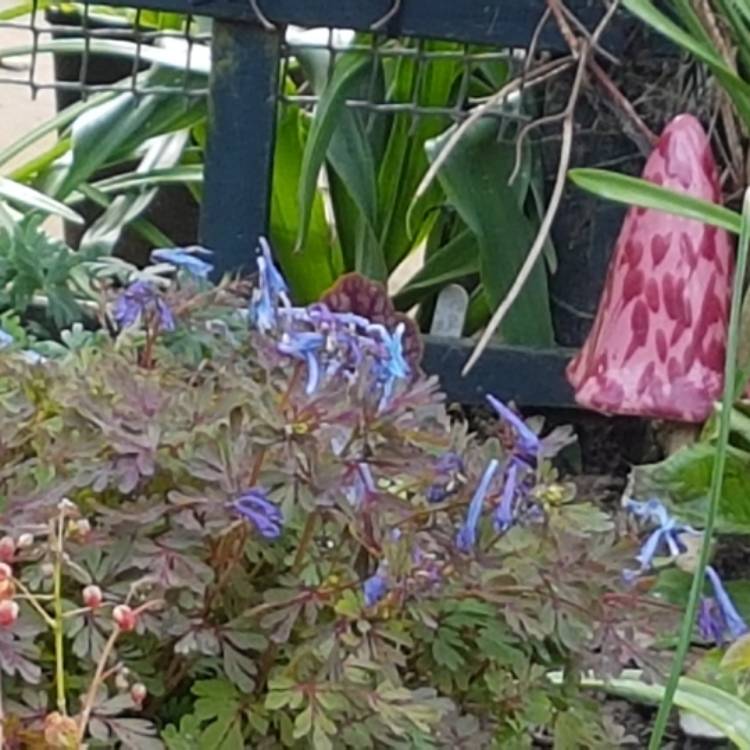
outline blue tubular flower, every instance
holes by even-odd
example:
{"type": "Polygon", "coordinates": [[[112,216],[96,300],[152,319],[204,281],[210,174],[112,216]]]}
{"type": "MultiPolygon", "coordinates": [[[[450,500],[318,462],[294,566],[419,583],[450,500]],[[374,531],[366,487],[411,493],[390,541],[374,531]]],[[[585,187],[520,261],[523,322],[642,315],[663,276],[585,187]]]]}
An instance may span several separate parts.
{"type": "Polygon", "coordinates": [[[701,597],[697,622],[700,635],[705,640],[719,644],[723,643],[726,633],[726,625],[720,609],[716,601],[713,597],[701,597]]]}
{"type": "Polygon", "coordinates": [[[463,552],[469,552],[474,546],[476,542],[476,530],[481,514],[484,502],[492,481],[499,465],[497,460],[493,459],[486,469],[470,503],[466,520],[459,531],[456,540],[456,545],[459,550],[463,552]]]}
{"type": "Polygon", "coordinates": [[[377,490],[371,470],[367,463],[362,462],[357,464],[355,481],[345,492],[347,498],[352,506],[359,507],[370,497],[376,494],[377,490]]]}
{"type": "Polygon", "coordinates": [[[6,348],[16,342],[13,336],[2,329],[0,329],[0,348],[6,348]]]}
{"type": "Polygon", "coordinates": [[[213,252],[204,248],[197,246],[188,248],[163,248],[152,250],[151,257],[152,263],[167,263],[178,269],[184,270],[196,277],[206,279],[214,271],[214,266],[197,256],[211,257],[213,252]]]}
{"type": "Polygon", "coordinates": [[[270,247],[265,239],[260,239],[261,253],[257,258],[257,265],[259,273],[258,284],[252,294],[249,307],[250,322],[264,334],[276,327],[279,302],[289,308],[288,288],[282,276],[274,264],[270,247]]]}
{"type": "Polygon", "coordinates": [[[318,354],[325,345],[325,338],[322,334],[310,332],[296,332],[292,333],[286,332],[277,348],[282,353],[305,362],[308,369],[308,374],[306,388],[306,392],[309,396],[317,390],[320,378],[320,366],[318,360],[318,354]]]}
{"type": "Polygon", "coordinates": [[[402,323],[397,326],[395,333],[391,334],[381,325],[371,325],[367,332],[378,333],[384,346],[384,359],[377,363],[383,390],[380,405],[381,410],[387,406],[391,398],[396,381],[407,378],[409,371],[409,367],[403,353],[403,338],[406,326],[402,323]]]}
{"type": "Polygon", "coordinates": [[[382,600],[388,592],[389,586],[388,580],[384,572],[379,569],[378,572],[364,581],[363,586],[364,602],[366,607],[370,608],[375,606],[378,602],[382,600]]]}
{"type": "Polygon", "coordinates": [[[115,302],[113,316],[118,325],[122,328],[130,327],[139,321],[150,317],[160,331],[172,331],[175,326],[173,315],[169,307],[152,284],[145,281],[136,281],[120,294],[115,302]]]}
{"type": "Polygon", "coordinates": [[[706,575],[712,586],[714,593],[714,599],[722,618],[725,628],[731,636],[731,640],[735,640],[748,632],[748,626],[736,608],[730,596],[724,587],[718,574],[712,566],[706,567],[706,575]]]}
{"type": "Polygon", "coordinates": [[[512,461],[507,472],[500,504],[497,507],[494,518],[495,529],[499,532],[507,530],[513,524],[515,511],[515,499],[518,486],[518,466],[516,462],[512,461]]]}
{"type": "Polygon", "coordinates": [[[512,426],[516,434],[517,446],[522,457],[535,460],[538,455],[540,447],[540,440],[538,435],[532,430],[528,426],[515,412],[493,396],[488,394],[486,397],[488,402],[497,413],[500,418],[512,426]]]}
{"type": "Polygon", "coordinates": [[[257,260],[260,273],[260,284],[267,288],[272,297],[285,299],[287,297],[289,290],[286,282],[274,263],[270,246],[265,238],[260,238],[261,254],[257,260]]]}
{"type": "Polygon", "coordinates": [[[258,488],[253,488],[246,491],[231,504],[234,511],[245,519],[253,524],[257,530],[264,538],[272,540],[277,538],[281,535],[283,524],[283,517],[278,507],[269,501],[265,491],[258,488]]]}
{"type": "Polygon", "coordinates": [[[644,502],[630,500],[626,501],[625,508],[638,518],[650,522],[656,526],[645,542],[636,558],[641,565],[640,572],[649,569],[660,550],[667,551],[670,557],[677,557],[686,550],[679,538],[684,534],[699,534],[696,530],[688,525],[678,521],[669,514],[663,503],[655,499],[644,502]]]}

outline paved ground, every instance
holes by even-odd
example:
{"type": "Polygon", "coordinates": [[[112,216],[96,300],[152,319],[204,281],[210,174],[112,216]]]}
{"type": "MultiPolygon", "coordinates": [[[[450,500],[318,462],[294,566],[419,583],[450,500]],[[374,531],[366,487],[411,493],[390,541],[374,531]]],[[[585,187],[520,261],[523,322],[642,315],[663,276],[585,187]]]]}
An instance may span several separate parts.
{"type": "MultiPolygon", "coordinates": [[[[54,93],[51,89],[38,91],[34,99],[29,83],[31,71],[31,57],[13,57],[1,62],[0,73],[0,149],[6,148],[29,131],[55,114],[54,93]]],[[[3,50],[31,45],[33,38],[29,29],[30,21],[27,17],[13,20],[7,24],[0,21],[0,58],[3,50]]],[[[50,135],[6,164],[0,166],[0,175],[7,175],[13,168],[40,153],[54,144],[54,135],[50,135]]],[[[51,55],[38,55],[34,67],[34,80],[40,84],[53,82],[51,55]]],[[[48,231],[60,235],[62,228],[60,221],[52,219],[47,222],[48,231]]],[[[0,12],[17,4],[15,0],[0,0],[0,12]]],[[[37,28],[43,26],[43,15],[39,14],[35,22],[37,28]]],[[[46,38],[41,34],[40,42],[46,38]]]]}
{"type": "MultiPolygon", "coordinates": [[[[36,99],[32,99],[31,90],[28,85],[22,85],[9,81],[28,81],[30,73],[30,57],[14,57],[4,60],[3,65],[13,66],[14,70],[10,70],[4,67],[0,68],[0,149],[6,147],[29,130],[54,114],[54,94],[50,89],[37,92],[36,99]]],[[[30,45],[33,38],[30,31],[18,28],[10,28],[0,21],[0,51],[30,45]]],[[[34,71],[35,80],[40,83],[50,83],[52,79],[52,63],[50,55],[38,55],[34,71]]],[[[0,11],[15,5],[17,0],[0,0],[0,11]]],[[[28,17],[14,20],[12,23],[20,26],[29,23],[28,17]]],[[[55,138],[51,137],[45,144],[40,144],[37,151],[53,143],[55,138]]],[[[39,14],[35,23],[39,25],[43,25],[43,15],[39,14]]],[[[7,167],[3,166],[2,173],[7,174],[7,167]]],[[[45,37],[41,35],[40,40],[44,41],[45,37]]]]}

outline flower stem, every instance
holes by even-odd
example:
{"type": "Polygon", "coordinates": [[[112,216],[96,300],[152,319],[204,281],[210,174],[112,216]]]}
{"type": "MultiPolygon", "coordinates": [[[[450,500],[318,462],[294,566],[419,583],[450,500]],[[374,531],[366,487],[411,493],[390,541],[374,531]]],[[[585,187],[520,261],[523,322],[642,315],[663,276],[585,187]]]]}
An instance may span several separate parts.
{"type": "MultiPolygon", "coordinates": [[[[21,600],[28,601],[30,605],[34,608],[50,629],[54,630],[56,625],[55,621],[40,604],[40,599],[45,601],[45,597],[33,594],[29,590],[19,579],[14,577],[12,580],[15,586],[22,592],[20,596],[16,596],[16,600],[21,600]]],[[[53,595],[48,599],[53,600],[53,595]]]]}
{"type": "Polygon", "coordinates": [[[62,598],[63,539],[65,524],[65,516],[62,512],[58,518],[54,568],[53,591],[54,625],[53,626],[55,649],[56,677],[57,705],[59,711],[63,716],[67,716],[66,703],[64,649],[64,616],[62,598]]]}
{"type": "Polygon", "coordinates": [[[729,438],[731,414],[734,402],[743,290],[750,247],[750,189],[745,193],[741,233],[738,249],[732,296],[723,393],[717,441],[703,539],[698,562],[694,573],[692,585],[669,678],[650,739],[649,750],[659,750],[668,721],[692,636],[710,553],[710,544],[712,539],[718,507],[722,492],[729,438]]]}
{"type": "Polygon", "coordinates": [[[88,723],[92,712],[98,689],[102,681],[105,671],[107,663],[117,640],[121,632],[116,623],[105,645],[98,663],[96,671],[84,700],[83,707],[79,721],[77,738],[79,745],[83,741],[88,723]]]}

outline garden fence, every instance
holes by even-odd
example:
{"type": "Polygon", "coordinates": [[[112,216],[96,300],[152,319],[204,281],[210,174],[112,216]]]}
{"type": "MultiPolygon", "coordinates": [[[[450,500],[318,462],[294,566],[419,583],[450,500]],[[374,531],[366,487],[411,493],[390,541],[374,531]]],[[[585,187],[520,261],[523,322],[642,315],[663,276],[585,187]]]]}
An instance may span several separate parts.
{"type": "MultiPolygon", "coordinates": [[[[51,11],[36,0],[26,19],[0,22],[0,26],[27,32],[32,50],[30,67],[21,73],[0,68],[0,84],[29,86],[33,91],[54,87],[61,107],[102,91],[130,90],[147,96],[183,91],[186,102],[208,95],[209,121],[198,241],[214,250],[220,271],[245,269],[260,235],[267,233],[276,117],[282,107],[314,107],[318,99],[309,92],[288,95],[279,90],[285,69],[301,44],[326,52],[332,61],[345,54],[408,56],[417,61],[422,72],[447,55],[459,56],[465,67],[480,54],[488,61],[507,54],[507,48],[527,48],[545,7],[545,0],[232,0],[108,0],[110,5],[124,10],[122,26],[102,25],[95,6],[79,5],[75,17],[51,11]],[[185,54],[183,77],[165,87],[146,86],[140,72],[157,59],[164,41],[185,54]],[[57,48],[55,82],[39,81],[36,60],[49,50],[48,41],[74,38],[86,40],[85,54],[65,56],[57,48]],[[143,20],[154,11],[181,13],[189,19],[179,31],[150,30],[143,20]],[[384,39],[448,40],[466,45],[461,53],[429,51],[421,45],[383,45],[384,39]],[[137,55],[102,56],[97,45],[102,38],[137,44],[137,55]],[[343,46],[335,29],[369,32],[367,46],[343,46]],[[209,51],[212,61],[209,87],[189,74],[192,66],[208,65],[209,51]],[[310,37],[285,33],[291,27],[320,30],[310,37]]],[[[573,399],[563,373],[572,347],[580,344],[593,314],[611,248],[612,232],[620,217],[620,208],[603,206],[584,196],[568,194],[554,234],[560,264],[551,284],[553,316],[559,348],[543,350],[502,346],[491,347],[467,378],[459,374],[471,349],[470,341],[427,337],[425,369],[440,375],[449,397],[464,403],[478,403],[486,390],[523,404],[545,407],[571,407],[573,399]]],[[[366,112],[369,119],[407,114],[413,118],[442,117],[449,123],[466,117],[460,90],[454,106],[430,107],[407,97],[378,99],[373,88],[347,105],[366,112]]],[[[637,156],[618,133],[590,133],[576,145],[575,161],[590,164],[614,163],[637,156]]],[[[568,2],[582,21],[592,28],[605,9],[601,0],[568,2]]],[[[545,24],[538,39],[539,49],[562,53],[566,47],[553,22],[545,24]]],[[[609,50],[624,50],[629,27],[621,21],[610,26],[605,37],[609,50]]],[[[557,166],[551,158],[548,170],[551,176],[557,166]]]]}

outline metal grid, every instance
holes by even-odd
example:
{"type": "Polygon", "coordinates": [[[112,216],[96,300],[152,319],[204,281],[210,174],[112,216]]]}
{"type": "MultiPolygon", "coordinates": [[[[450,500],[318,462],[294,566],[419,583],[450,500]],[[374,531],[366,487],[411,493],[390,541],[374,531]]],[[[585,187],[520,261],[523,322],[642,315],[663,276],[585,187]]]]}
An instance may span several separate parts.
{"type": "MultiPolygon", "coordinates": [[[[129,91],[138,94],[173,94],[178,91],[191,98],[207,96],[211,32],[209,19],[192,15],[162,14],[138,8],[99,9],[86,3],[74,5],[75,12],[45,11],[40,9],[38,0],[33,0],[29,14],[8,21],[8,11],[0,7],[0,29],[15,32],[21,44],[10,49],[0,47],[0,85],[25,86],[35,95],[42,90],[64,91],[85,98],[97,93],[129,91]],[[44,81],[38,74],[39,57],[52,53],[60,60],[75,59],[77,76],[44,81]],[[170,68],[180,74],[168,85],[151,85],[143,71],[167,58],[171,58],[170,68]],[[110,65],[117,60],[120,74],[116,80],[97,80],[92,74],[100,60],[110,65]],[[179,28],[156,28],[155,24],[167,17],[174,26],[179,19],[179,28]]],[[[381,115],[441,116],[452,121],[461,121],[476,102],[469,95],[469,80],[476,65],[512,59],[517,65],[521,52],[456,43],[453,49],[431,50],[428,42],[388,38],[378,33],[362,34],[349,40],[346,32],[330,29],[318,29],[304,33],[292,28],[282,40],[279,102],[285,106],[296,106],[311,110],[320,97],[308,89],[295,94],[284,93],[283,83],[301,52],[318,51],[329,57],[329,79],[340,61],[347,56],[369,55],[375,72],[378,60],[409,60],[417,64],[416,84],[435,66],[458,62],[462,70],[453,101],[446,106],[429,105],[418,99],[419,84],[414,86],[414,97],[400,97],[391,92],[380,98],[376,95],[374,74],[370,90],[360,97],[348,100],[348,107],[381,115]]],[[[527,120],[519,111],[504,110],[502,118],[527,120]]]]}
{"type": "MultiPolygon", "coordinates": [[[[388,38],[379,34],[361,34],[331,29],[316,29],[303,32],[295,30],[288,32],[281,46],[282,82],[279,99],[282,105],[312,109],[320,99],[319,94],[307,91],[291,95],[283,92],[283,83],[300,54],[307,52],[318,52],[327,55],[327,83],[331,80],[337,67],[347,57],[364,56],[370,59],[372,72],[369,85],[362,95],[346,100],[347,107],[371,114],[386,115],[409,115],[413,117],[441,117],[457,122],[466,118],[471,107],[482,102],[482,98],[471,98],[469,90],[470,79],[477,66],[484,63],[509,62],[518,68],[522,63],[524,51],[492,48],[480,48],[475,45],[454,43],[451,49],[431,49],[429,41],[388,38]],[[461,69],[451,102],[441,105],[430,104],[420,99],[418,94],[422,80],[431,73],[431,69],[455,62],[461,69]],[[395,91],[386,91],[379,97],[376,89],[378,63],[388,61],[411,61],[416,69],[411,97],[395,91]]],[[[513,120],[525,121],[529,118],[519,111],[507,109],[500,113],[491,111],[488,115],[513,120]]]]}
{"type": "Polygon", "coordinates": [[[33,96],[44,89],[70,93],[84,99],[97,93],[130,91],[136,94],[172,94],[179,92],[189,99],[206,96],[208,92],[210,24],[191,15],[163,14],[138,8],[126,9],[99,8],[88,4],[65,5],[65,11],[53,7],[43,11],[38,0],[32,0],[29,13],[16,16],[13,8],[0,7],[0,30],[19,41],[12,46],[0,48],[0,85],[26,86],[33,96]],[[67,70],[68,75],[45,81],[39,73],[39,58],[46,54],[55,55],[56,71],[67,70]],[[176,73],[168,83],[152,84],[144,72],[154,65],[161,65],[176,73]],[[77,70],[75,75],[69,76],[71,65],[65,66],[64,61],[72,61],[77,70]],[[101,68],[101,64],[118,73],[114,78],[101,68]],[[170,28],[158,27],[166,23],[170,28]]]}

